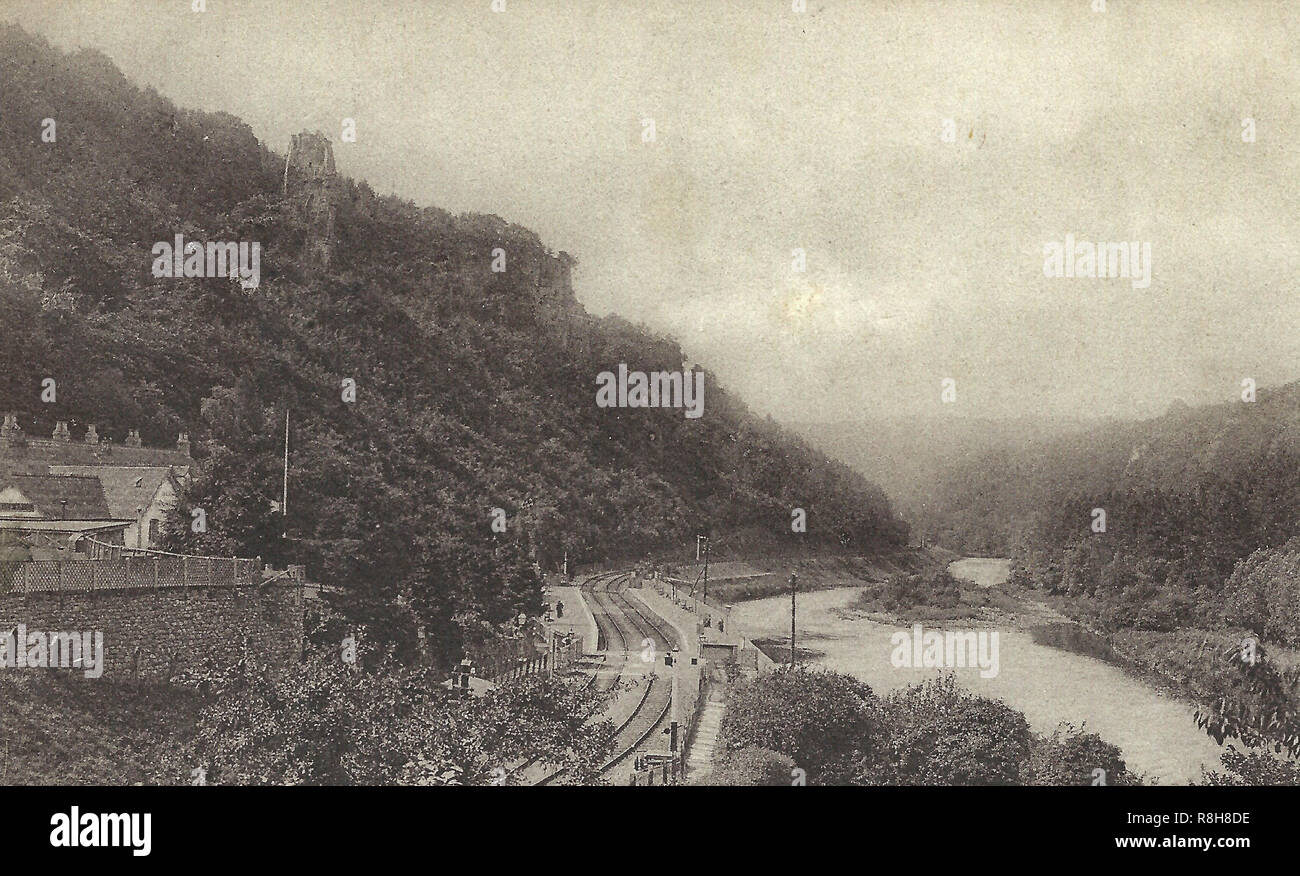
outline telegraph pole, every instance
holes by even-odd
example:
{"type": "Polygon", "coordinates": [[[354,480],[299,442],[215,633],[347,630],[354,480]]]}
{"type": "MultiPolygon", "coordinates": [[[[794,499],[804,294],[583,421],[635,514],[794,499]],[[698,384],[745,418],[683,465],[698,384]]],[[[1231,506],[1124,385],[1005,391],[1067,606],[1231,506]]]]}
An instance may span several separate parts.
{"type": "Polygon", "coordinates": [[[679,695],[679,671],[678,664],[680,657],[680,652],[674,648],[670,653],[670,659],[672,663],[671,688],[671,719],[670,752],[672,758],[676,760],[678,749],[678,735],[680,702],[679,695]]]}
{"type": "Polygon", "coordinates": [[[282,538],[287,538],[287,502],[288,480],[289,452],[289,411],[286,405],[286,415],[284,449],[283,486],[281,509],[282,513],[282,538]]]}
{"type": "Polygon", "coordinates": [[[707,608],[708,584],[708,575],[710,548],[710,539],[705,535],[704,542],[704,548],[703,555],[704,559],[703,578],[703,598],[707,608]]]}
{"type": "Polygon", "coordinates": [[[796,664],[796,604],[797,578],[796,574],[791,573],[789,581],[791,590],[791,617],[790,658],[791,668],[796,664]]]}

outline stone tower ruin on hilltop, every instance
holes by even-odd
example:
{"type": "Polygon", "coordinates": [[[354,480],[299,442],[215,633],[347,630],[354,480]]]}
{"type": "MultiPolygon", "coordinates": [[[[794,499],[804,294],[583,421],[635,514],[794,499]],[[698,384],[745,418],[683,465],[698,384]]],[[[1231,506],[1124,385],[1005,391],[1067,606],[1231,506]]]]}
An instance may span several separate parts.
{"type": "Polygon", "coordinates": [[[331,143],[323,133],[305,131],[293,136],[285,164],[284,197],[298,206],[308,229],[304,246],[303,259],[306,264],[324,270],[331,265],[335,240],[334,233],[336,213],[337,179],[331,143]]]}

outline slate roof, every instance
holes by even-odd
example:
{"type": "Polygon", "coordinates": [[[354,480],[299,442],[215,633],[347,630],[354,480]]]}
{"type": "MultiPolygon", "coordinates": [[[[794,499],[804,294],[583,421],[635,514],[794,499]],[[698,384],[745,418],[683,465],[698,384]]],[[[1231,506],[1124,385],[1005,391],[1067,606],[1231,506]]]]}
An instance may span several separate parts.
{"type": "Polygon", "coordinates": [[[147,509],[163,483],[171,474],[170,467],[128,466],[90,466],[52,465],[48,468],[53,475],[76,475],[98,478],[103,488],[110,515],[116,519],[138,519],[143,510],[147,509]]]}
{"type": "Polygon", "coordinates": [[[15,474],[0,479],[0,489],[11,485],[22,493],[46,519],[89,520],[107,520],[112,519],[102,484],[97,477],[62,475],[15,474]],[[62,503],[63,499],[67,501],[66,512],[62,503]]]}

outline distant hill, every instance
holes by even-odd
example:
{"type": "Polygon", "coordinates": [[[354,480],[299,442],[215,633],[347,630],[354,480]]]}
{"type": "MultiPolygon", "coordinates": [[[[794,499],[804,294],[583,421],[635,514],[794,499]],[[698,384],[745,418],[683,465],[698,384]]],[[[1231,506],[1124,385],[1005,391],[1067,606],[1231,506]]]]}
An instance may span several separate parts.
{"type": "Polygon", "coordinates": [[[173,549],[307,563],[312,576],[346,591],[337,606],[409,647],[421,641],[447,659],[458,654],[460,641],[540,606],[540,582],[532,567],[636,556],[693,545],[696,531],[763,533],[778,546],[807,542],[863,554],[892,552],[908,538],[881,490],[769,420],[756,417],[708,376],[703,418],[685,418],[681,409],[602,409],[595,406],[596,375],[605,370],[678,370],[684,361],[679,344],[616,318],[594,319],[573,298],[571,255],[551,252],[534,233],[493,216],[453,214],[374,193],[365,182],[337,177],[325,138],[306,134],[288,156],[270,151],[236,117],[182,110],[154,92],[133,87],[100,52],[61,53],[17,28],[0,28],[0,356],[0,410],[15,412],[28,435],[48,435],[56,419],[70,422],[75,442],[90,424],[118,443],[134,428],[148,445],[173,446],[179,433],[190,433],[201,473],[171,521],[173,549]],[[249,290],[224,277],[155,278],[152,248],[181,234],[188,241],[253,241],[261,244],[260,287],[249,290]],[[277,516],[286,412],[290,419],[289,514],[277,516]],[[808,511],[807,536],[789,531],[793,507],[808,511]],[[207,532],[192,532],[190,508],[205,509],[207,532]],[[492,530],[497,508],[509,521],[505,534],[492,530]],[[47,377],[58,387],[54,402],[41,399],[47,377]],[[354,379],[355,402],[340,390],[354,379]],[[501,252],[506,270],[491,270],[501,252]]]}
{"type": "Polygon", "coordinates": [[[1239,401],[1195,408],[1175,401],[1162,416],[1142,421],[948,418],[920,418],[839,423],[803,423],[799,429],[816,445],[882,484],[917,535],[964,554],[1004,556],[1028,550],[1058,551],[1083,542],[1091,535],[1092,508],[1105,508],[1111,541],[1125,537],[1143,544],[1137,551],[1178,556],[1197,567],[1196,580],[1219,581],[1231,573],[1234,563],[1259,547],[1278,547],[1300,532],[1300,383],[1259,390],[1255,402],[1239,401]]]}
{"type": "Polygon", "coordinates": [[[929,533],[938,499],[949,491],[950,473],[992,453],[1024,453],[1040,445],[1043,441],[1082,430],[1101,421],[1036,418],[986,418],[951,416],[871,418],[837,421],[802,422],[794,425],[814,446],[850,465],[884,489],[899,512],[921,532],[929,533]]]}
{"type": "MultiPolygon", "coordinates": [[[[1174,403],[1163,416],[1145,421],[1109,423],[975,455],[941,470],[942,482],[920,525],[944,546],[968,554],[1012,556],[1014,580],[1077,597],[1080,605],[1106,625],[1163,631],[1201,624],[1211,628],[1263,614],[1240,608],[1251,604],[1238,578],[1264,581],[1259,599],[1294,607],[1291,578],[1249,576],[1293,555],[1300,530],[1300,382],[1258,391],[1255,402],[1240,401],[1196,408],[1174,403]],[[1225,615],[1225,604],[1238,606],[1225,615]]],[[[1299,626],[1280,607],[1272,620],[1253,625],[1291,643],[1299,626]]]]}

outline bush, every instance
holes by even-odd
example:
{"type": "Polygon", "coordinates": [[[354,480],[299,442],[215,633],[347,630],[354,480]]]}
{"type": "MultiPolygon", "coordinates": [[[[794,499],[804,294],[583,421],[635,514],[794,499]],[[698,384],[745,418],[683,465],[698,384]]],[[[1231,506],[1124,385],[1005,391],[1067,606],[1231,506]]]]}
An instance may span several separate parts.
{"type": "Polygon", "coordinates": [[[1223,615],[1226,623],[1245,627],[1264,637],[1293,647],[1300,646],[1300,540],[1293,540],[1278,550],[1259,549],[1237,566],[1224,588],[1223,599],[1223,615]]]}
{"type": "Polygon", "coordinates": [[[1065,724],[1055,730],[1051,736],[1035,736],[1031,743],[1030,758],[1021,776],[1023,784],[1055,786],[1104,784],[1114,786],[1138,785],[1142,782],[1128,770],[1119,748],[1105,741],[1099,736],[1065,724]]]}
{"type": "Polygon", "coordinates": [[[438,676],[396,666],[387,654],[370,654],[359,634],[357,663],[344,663],[337,646],[314,651],[302,664],[277,673],[249,661],[216,674],[196,673],[189,683],[211,694],[198,719],[190,748],[178,761],[178,778],[184,781],[188,767],[204,767],[208,784],[341,785],[464,785],[510,783],[519,780],[509,770],[530,758],[565,769],[574,780],[595,780],[597,766],[611,752],[613,727],[608,721],[590,721],[590,716],[605,705],[605,695],[564,677],[532,676],[502,685],[481,696],[460,697],[438,683],[438,676]]]}
{"type": "Polygon", "coordinates": [[[863,757],[876,758],[882,751],[884,732],[878,700],[868,685],[841,673],[785,667],[737,686],[730,695],[720,734],[724,747],[732,750],[754,745],[792,757],[795,766],[806,770],[809,784],[835,784],[847,782],[853,763],[863,757]]]}
{"type": "Polygon", "coordinates": [[[794,773],[797,767],[793,758],[772,750],[756,746],[747,746],[731,751],[723,749],[713,770],[706,783],[710,785],[731,786],[790,786],[794,780],[794,773]]]}
{"type": "Polygon", "coordinates": [[[959,686],[951,675],[892,692],[883,703],[884,718],[891,731],[886,759],[864,759],[858,767],[855,784],[947,785],[1000,785],[1021,783],[1021,767],[1030,754],[1031,734],[1025,717],[1001,702],[980,697],[959,686]]]}
{"type": "Polygon", "coordinates": [[[922,573],[899,572],[889,576],[883,581],[870,584],[863,588],[854,606],[862,610],[893,614],[899,619],[930,620],[975,616],[975,606],[988,604],[987,592],[975,586],[971,586],[964,600],[961,581],[949,575],[945,569],[933,569],[922,573]]]}
{"type": "Polygon", "coordinates": [[[1226,772],[1204,771],[1202,785],[1231,786],[1300,785],[1300,765],[1282,760],[1266,752],[1241,752],[1230,745],[1221,757],[1226,772]]]}

